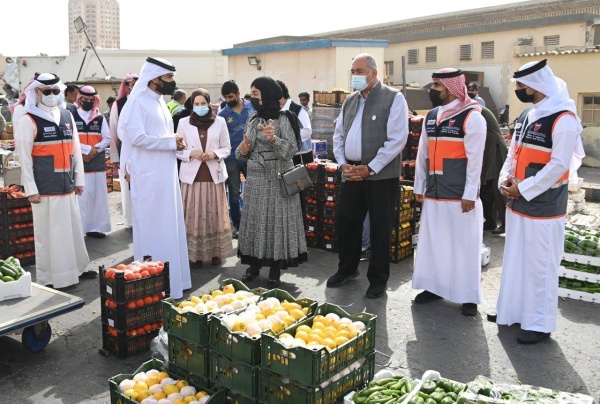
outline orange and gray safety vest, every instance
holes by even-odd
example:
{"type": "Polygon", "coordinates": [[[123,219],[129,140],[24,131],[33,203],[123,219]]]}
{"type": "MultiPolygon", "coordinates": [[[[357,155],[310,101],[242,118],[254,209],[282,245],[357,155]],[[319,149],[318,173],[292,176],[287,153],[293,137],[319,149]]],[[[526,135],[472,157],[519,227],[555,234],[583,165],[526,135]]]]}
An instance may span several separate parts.
{"type": "Polygon", "coordinates": [[[64,195],[73,192],[74,188],[73,132],[71,116],[67,110],[60,108],[60,121],[58,125],[54,122],[45,119],[32,114],[27,114],[36,125],[37,131],[32,150],[33,170],[35,182],[38,189],[38,193],[43,196],[64,195]]]}
{"type": "MultiPolygon", "coordinates": [[[[80,116],[76,110],[73,114],[73,118],[78,131],[80,144],[88,145],[93,148],[97,144],[102,141],[102,137],[101,130],[104,117],[100,114],[95,117],[87,124],[80,116]]],[[[105,151],[101,151],[89,162],[84,162],[84,172],[101,172],[106,171],[105,151]]]]}
{"type": "MultiPolygon", "coordinates": [[[[560,111],[532,122],[527,122],[527,117],[532,106],[521,114],[515,126],[515,148],[513,165],[514,169],[513,175],[520,181],[536,175],[551,159],[553,143],[552,136],[555,124],[562,115],[573,114],[569,111],[560,111]]],[[[548,219],[565,216],[568,199],[568,188],[569,170],[567,169],[554,186],[529,201],[522,198],[508,200],[507,205],[514,213],[527,217],[548,219]]]]}
{"type": "Polygon", "coordinates": [[[450,118],[445,120],[438,125],[436,121],[438,106],[427,114],[425,127],[429,142],[429,155],[427,161],[427,176],[425,197],[440,200],[461,200],[463,196],[466,182],[468,160],[464,143],[465,131],[465,123],[468,116],[475,109],[469,108],[450,118]]]}

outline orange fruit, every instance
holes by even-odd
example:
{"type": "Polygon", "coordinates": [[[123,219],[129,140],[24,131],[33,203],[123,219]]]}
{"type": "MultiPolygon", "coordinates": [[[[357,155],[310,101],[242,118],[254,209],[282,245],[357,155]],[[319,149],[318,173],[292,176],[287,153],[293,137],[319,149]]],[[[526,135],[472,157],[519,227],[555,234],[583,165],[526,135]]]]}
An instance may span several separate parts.
{"type": "Polygon", "coordinates": [[[148,296],[143,299],[145,304],[145,305],[149,305],[155,302],[154,301],[154,300],[152,296],[148,296]]]}

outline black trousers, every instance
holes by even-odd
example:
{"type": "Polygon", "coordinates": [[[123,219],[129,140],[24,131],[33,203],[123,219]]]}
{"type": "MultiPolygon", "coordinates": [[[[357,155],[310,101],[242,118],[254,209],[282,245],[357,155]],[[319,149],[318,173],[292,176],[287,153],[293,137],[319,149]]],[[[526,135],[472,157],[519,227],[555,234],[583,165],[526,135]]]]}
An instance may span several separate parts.
{"type": "Polygon", "coordinates": [[[342,184],[338,203],[337,218],[338,253],[339,257],[338,272],[345,275],[353,274],[357,269],[360,261],[362,240],[362,224],[368,211],[370,218],[371,256],[367,276],[371,286],[385,286],[390,276],[390,259],[391,231],[395,208],[399,195],[399,178],[379,180],[347,181],[342,184]]]}
{"type": "MultiPolygon", "coordinates": [[[[314,161],[312,150],[302,154],[295,155],[292,160],[295,166],[299,164],[305,165],[309,163],[314,161]]],[[[300,200],[302,216],[304,218],[306,214],[306,201],[305,203],[306,196],[305,192],[300,192],[300,200]]],[[[316,186],[316,184],[313,185],[316,186]]]]}
{"type": "Polygon", "coordinates": [[[480,192],[480,197],[483,207],[483,213],[485,221],[485,226],[496,228],[498,217],[501,221],[503,227],[505,223],[506,201],[498,188],[498,178],[489,180],[481,185],[480,192]]]}

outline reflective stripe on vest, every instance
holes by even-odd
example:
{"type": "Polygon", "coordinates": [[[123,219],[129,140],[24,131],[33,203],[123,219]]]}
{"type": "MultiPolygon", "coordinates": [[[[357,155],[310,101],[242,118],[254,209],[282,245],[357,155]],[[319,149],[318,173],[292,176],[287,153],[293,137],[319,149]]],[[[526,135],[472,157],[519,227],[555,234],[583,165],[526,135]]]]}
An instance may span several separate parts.
{"type": "MultiPolygon", "coordinates": [[[[73,116],[79,135],[80,144],[84,144],[93,147],[102,141],[102,137],[101,130],[104,117],[100,114],[92,119],[89,123],[86,123],[80,116],[76,110],[73,116]]],[[[97,172],[106,171],[106,162],[105,151],[101,151],[89,162],[84,162],[84,172],[97,172]]]]}
{"type": "Polygon", "coordinates": [[[59,124],[39,117],[32,114],[27,114],[32,120],[36,126],[37,130],[32,149],[34,179],[40,195],[63,195],[71,193],[74,189],[73,146],[72,142],[73,134],[71,120],[71,116],[67,110],[60,109],[61,114],[59,124]]]}
{"type": "Polygon", "coordinates": [[[425,197],[437,199],[456,200],[462,199],[466,183],[467,157],[464,142],[466,119],[473,109],[468,109],[437,125],[436,120],[438,107],[431,110],[426,117],[426,130],[429,141],[429,157],[427,161],[427,181],[425,193],[425,197]]]}
{"type": "MultiPolygon", "coordinates": [[[[531,108],[529,108],[522,113],[517,122],[515,134],[514,174],[516,178],[522,181],[537,174],[551,159],[553,142],[552,137],[554,126],[560,117],[572,113],[568,111],[560,111],[531,123],[525,122],[531,108]],[[524,132],[523,142],[519,141],[524,132]]],[[[527,202],[524,198],[512,199],[507,200],[507,207],[519,215],[532,218],[552,218],[565,216],[567,207],[569,170],[567,170],[552,187],[531,200],[527,202]]]]}

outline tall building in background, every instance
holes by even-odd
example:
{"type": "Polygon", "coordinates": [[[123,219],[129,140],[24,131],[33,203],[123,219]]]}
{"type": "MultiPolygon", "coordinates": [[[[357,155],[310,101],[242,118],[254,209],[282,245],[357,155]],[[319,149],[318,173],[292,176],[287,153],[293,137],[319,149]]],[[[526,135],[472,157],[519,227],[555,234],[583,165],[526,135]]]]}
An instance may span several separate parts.
{"type": "Polygon", "coordinates": [[[79,52],[89,45],[84,33],[77,33],[73,21],[78,17],[82,17],[87,26],[87,33],[94,46],[103,48],[114,49],[120,49],[120,10],[118,0],[69,0],[69,41],[70,55],[79,52]]]}

